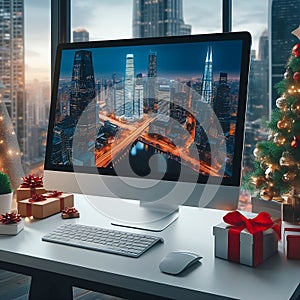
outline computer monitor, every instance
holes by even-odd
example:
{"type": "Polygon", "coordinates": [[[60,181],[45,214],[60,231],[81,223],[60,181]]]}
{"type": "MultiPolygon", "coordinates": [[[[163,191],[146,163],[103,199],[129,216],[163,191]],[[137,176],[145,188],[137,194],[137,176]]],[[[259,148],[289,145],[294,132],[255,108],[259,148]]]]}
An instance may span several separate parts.
{"type": "Polygon", "coordinates": [[[160,231],[175,220],[179,205],[219,208],[231,210],[237,207],[240,182],[251,37],[247,32],[228,33],[139,39],[132,39],[60,44],[57,49],[56,61],[53,83],[44,172],[44,185],[49,190],[59,190],[85,194],[96,209],[112,218],[114,223],[160,231]]]}

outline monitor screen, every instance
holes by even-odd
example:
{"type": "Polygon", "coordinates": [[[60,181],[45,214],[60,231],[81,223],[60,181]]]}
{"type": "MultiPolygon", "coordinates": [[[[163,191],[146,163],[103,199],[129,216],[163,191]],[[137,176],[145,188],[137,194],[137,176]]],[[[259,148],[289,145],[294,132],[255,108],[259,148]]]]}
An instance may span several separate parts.
{"type": "MultiPolygon", "coordinates": [[[[147,181],[151,182],[150,187],[163,185],[164,182],[202,184],[238,187],[240,183],[250,46],[250,35],[245,32],[234,33],[106,41],[62,44],[58,46],[53,85],[45,165],[45,171],[53,171],[100,176],[106,187],[118,196],[126,195],[125,189],[129,186],[133,195],[138,195],[130,183],[141,180],[147,189],[147,181]],[[114,191],[116,184],[109,184],[113,177],[122,179],[123,188],[118,192],[114,191]]],[[[167,191],[164,187],[159,189],[158,195],[167,191]]],[[[143,198],[143,191],[137,199],[143,198]]]]}

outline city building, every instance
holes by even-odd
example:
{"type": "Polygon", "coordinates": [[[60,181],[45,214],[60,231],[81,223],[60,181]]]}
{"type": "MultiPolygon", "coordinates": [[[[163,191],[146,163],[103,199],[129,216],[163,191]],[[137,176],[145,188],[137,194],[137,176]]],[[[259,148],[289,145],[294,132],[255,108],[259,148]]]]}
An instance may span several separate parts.
{"type": "Polygon", "coordinates": [[[84,42],[89,41],[89,32],[84,28],[78,28],[73,31],[73,42],[84,42]]]}
{"type": "Polygon", "coordinates": [[[213,76],[212,72],[212,48],[210,45],[207,50],[207,53],[205,63],[204,71],[203,76],[203,80],[201,92],[201,95],[203,99],[206,103],[211,103],[212,97],[213,76]]]}
{"type": "Polygon", "coordinates": [[[270,62],[271,66],[270,79],[270,94],[271,108],[276,107],[275,102],[279,96],[274,85],[283,79],[283,75],[285,71],[286,64],[291,53],[292,47],[299,41],[291,32],[299,26],[300,4],[299,0],[274,0],[270,1],[269,14],[270,50],[270,62]]]}
{"type": "MultiPolygon", "coordinates": [[[[85,141],[89,140],[93,144],[94,144],[96,125],[96,104],[95,100],[96,94],[96,88],[94,74],[94,70],[92,58],[92,52],[87,50],[75,51],[70,93],[70,127],[76,127],[76,131],[73,140],[73,153],[77,153],[80,157],[84,153],[91,152],[92,148],[87,145],[85,141]]],[[[90,160],[86,156],[83,160],[90,160]]]]}
{"type": "Polygon", "coordinates": [[[213,103],[213,108],[216,115],[219,120],[223,130],[225,136],[228,136],[230,131],[230,122],[231,118],[230,113],[230,87],[227,82],[227,73],[220,72],[219,83],[219,85],[218,85],[215,99],[213,103]]]}
{"type": "Polygon", "coordinates": [[[24,1],[14,0],[1,0],[0,5],[0,80],[5,86],[3,93],[3,98],[12,121],[15,130],[22,155],[24,160],[26,145],[26,134],[27,130],[25,118],[26,105],[25,101],[24,70],[24,1]]]}
{"type": "Polygon", "coordinates": [[[92,59],[92,55],[91,51],[84,50],[80,50],[75,52],[71,84],[70,101],[70,115],[75,124],[78,122],[82,112],[89,104],[95,97],[95,84],[93,64],[92,59]]]}
{"type": "Polygon", "coordinates": [[[145,112],[153,112],[157,113],[158,109],[157,104],[158,106],[157,91],[157,53],[153,51],[151,51],[148,56],[148,75],[146,87],[146,93],[145,97],[144,108],[145,112]]]}
{"type": "Polygon", "coordinates": [[[251,60],[249,78],[249,87],[246,122],[244,152],[244,159],[243,161],[245,169],[253,169],[254,165],[254,159],[253,150],[258,142],[267,139],[269,134],[268,129],[265,124],[265,121],[268,121],[271,111],[269,104],[269,81],[265,79],[269,77],[269,40],[268,31],[264,30],[259,39],[258,50],[257,56],[256,53],[251,56],[251,60]]]}
{"type": "Polygon", "coordinates": [[[142,73],[138,73],[135,80],[134,100],[134,117],[137,119],[141,119],[143,118],[144,100],[144,92],[143,77],[142,73]]]}
{"type": "Polygon", "coordinates": [[[135,79],[134,72],[134,55],[132,54],[127,54],[126,56],[126,60],[125,81],[125,87],[124,98],[125,114],[125,118],[133,118],[134,108],[134,86],[135,82],[134,77],[135,79]]]}
{"type": "Polygon", "coordinates": [[[144,37],[170,36],[181,35],[186,35],[191,34],[191,25],[185,24],[183,17],[183,4],[182,0],[134,0],[133,3],[133,24],[132,31],[133,37],[139,38],[144,37]]]}
{"type": "Polygon", "coordinates": [[[254,121],[258,119],[268,119],[270,112],[268,103],[269,95],[269,85],[266,79],[269,75],[269,68],[268,61],[269,63],[268,46],[268,32],[265,30],[260,37],[259,42],[259,47],[258,55],[255,54],[251,56],[251,60],[249,78],[249,83],[248,104],[247,109],[248,113],[247,117],[247,121],[254,121]]]}

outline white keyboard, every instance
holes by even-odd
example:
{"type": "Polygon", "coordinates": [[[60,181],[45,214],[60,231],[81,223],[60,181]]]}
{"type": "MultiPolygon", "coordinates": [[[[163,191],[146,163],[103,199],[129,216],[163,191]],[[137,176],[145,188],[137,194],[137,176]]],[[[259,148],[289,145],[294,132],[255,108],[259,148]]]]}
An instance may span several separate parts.
{"type": "Polygon", "coordinates": [[[129,232],[103,228],[92,226],[77,224],[64,224],[48,234],[42,237],[43,242],[44,241],[56,243],[88,249],[133,257],[138,257],[158,242],[163,242],[163,239],[160,237],[142,234],[132,233],[129,232]]]}

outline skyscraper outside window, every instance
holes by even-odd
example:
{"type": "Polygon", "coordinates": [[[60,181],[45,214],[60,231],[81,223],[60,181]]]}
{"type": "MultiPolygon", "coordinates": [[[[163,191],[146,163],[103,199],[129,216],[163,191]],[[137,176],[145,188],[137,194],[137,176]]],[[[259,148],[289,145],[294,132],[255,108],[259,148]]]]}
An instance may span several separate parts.
{"type": "Polygon", "coordinates": [[[285,71],[286,64],[290,55],[292,47],[300,41],[290,33],[299,26],[300,22],[299,18],[300,14],[300,4],[299,0],[274,0],[270,2],[270,21],[269,28],[271,43],[270,56],[271,54],[271,76],[270,80],[271,104],[271,108],[275,108],[275,101],[279,96],[274,86],[277,83],[283,79],[283,75],[285,71]]]}
{"type": "Polygon", "coordinates": [[[173,36],[180,35],[186,35],[191,34],[191,25],[185,24],[183,17],[183,5],[182,0],[137,0],[133,2],[133,37],[141,38],[142,37],[173,36]]]}
{"type": "Polygon", "coordinates": [[[5,103],[12,121],[18,140],[21,152],[24,154],[25,150],[25,136],[26,130],[25,123],[25,97],[24,74],[24,1],[14,0],[1,0],[0,5],[0,80],[5,86],[3,97],[5,103]]]}

